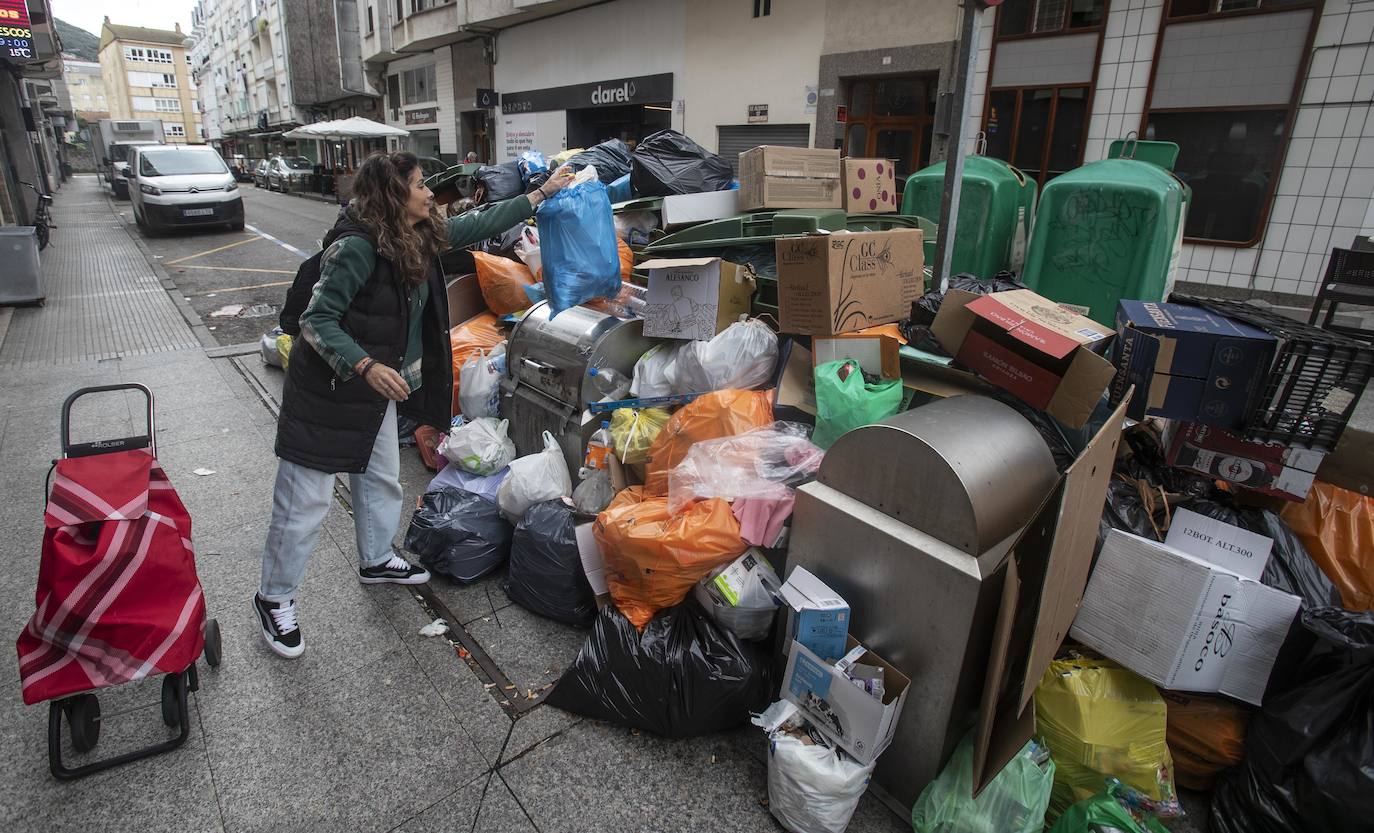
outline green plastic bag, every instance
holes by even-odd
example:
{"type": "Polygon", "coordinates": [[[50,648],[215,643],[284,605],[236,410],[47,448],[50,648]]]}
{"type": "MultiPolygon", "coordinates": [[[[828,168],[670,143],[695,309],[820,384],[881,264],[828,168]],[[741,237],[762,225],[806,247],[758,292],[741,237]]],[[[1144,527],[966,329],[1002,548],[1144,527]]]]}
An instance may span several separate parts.
{"type": "Polygon", "coordinates": [[[973,799],[972,750],[970,737],[966,737],[959,745],[940,776],[926,787],[913,807],[912,822],[915,833],[1041,833],[1056,766],[1044,749],[1029,741],[977,797],[973,799]]]}
{"type": "Polygon", "coordinates": [[[853,429],[877,422],[898,412],[902,401],[903,391],[901,380],[886,380],[873,384],[866,383],[856,361],[842,360],[822,364],[814,369],[817,409],[817,420],[812,442],[826,450],[842,435],[853,429]],[[844,367],[849,367],[847,375],[841,372],[844,367]]]}
{"type": "Polygon", "coordinates": [[[1115,782],[1106,790],[1071,806],[1051,829],[1049,833],[1169,833],[1168,829],[1152,816],[1147,816],[1141,821],[1137,821],[1113,795],[1122,787],[1115,782]]]}

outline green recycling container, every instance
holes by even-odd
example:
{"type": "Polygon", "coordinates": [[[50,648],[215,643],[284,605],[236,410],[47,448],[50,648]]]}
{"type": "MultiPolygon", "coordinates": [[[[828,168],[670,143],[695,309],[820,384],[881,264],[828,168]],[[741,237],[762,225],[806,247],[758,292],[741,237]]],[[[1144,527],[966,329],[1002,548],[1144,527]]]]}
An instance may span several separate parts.
{"type": "MultiPolygon", "coordinates": [[[[1018,169],[1003,160],[972,154],[965,159],[959,209],[958,228],[952,259],[952,274],[971,274],[980,278],[990,278],[1000,271],[1020,268],[1036,203],[1037,185],[1018,169]]],[[[907,179],[901,213],[939,219],[945,176],[945,163],[939,162],[913,174],[907,179]]]]}
{"type": "Polygon", "coordinates": [[[1027,252],[1022,280],[1039,294],[1080,311],[1102,325],[1113,326],[1119,300],[1163,301],[1176,273],[1190,191],[1164,164],[1178,155],[1174,143],[1127,141],[1112,144],[1112,157],[1064,173],[1049,182],[1042,193],[1027,252]]]}

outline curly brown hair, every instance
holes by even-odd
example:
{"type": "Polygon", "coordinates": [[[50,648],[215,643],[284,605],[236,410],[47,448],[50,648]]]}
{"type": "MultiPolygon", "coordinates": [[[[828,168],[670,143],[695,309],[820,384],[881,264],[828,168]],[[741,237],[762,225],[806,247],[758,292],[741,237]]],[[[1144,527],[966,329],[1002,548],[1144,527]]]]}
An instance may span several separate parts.
{"type": "Polygon", "coordinates": [[[410,176],[419,166],[418,158],[410,152],[387,153],[379,151],[368,156],[359,168],[354,181],[350,208],[359,222],[370,228],[373,233],[378,254],[390,260],[397,275],[416,287],[425,282],[434,256],[450,247],[445,223],[436,205],[432,205],[428,217],[419,223],[411,223],[405,211],[410,195],[410,176]]]}

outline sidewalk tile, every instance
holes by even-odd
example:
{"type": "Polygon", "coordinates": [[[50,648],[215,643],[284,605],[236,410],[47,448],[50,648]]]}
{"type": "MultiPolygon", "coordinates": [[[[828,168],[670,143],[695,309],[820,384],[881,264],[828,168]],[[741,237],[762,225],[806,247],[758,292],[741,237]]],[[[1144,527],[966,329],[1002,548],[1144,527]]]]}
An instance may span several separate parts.
{"type": "Polygon", "coordinates": [[[532,833],[536,830],[500,777],[494,773],[488,773],[463,787],[398,827],[394,833],[455,833],[459,831],[475,831],[479,833],[532,833]]]}

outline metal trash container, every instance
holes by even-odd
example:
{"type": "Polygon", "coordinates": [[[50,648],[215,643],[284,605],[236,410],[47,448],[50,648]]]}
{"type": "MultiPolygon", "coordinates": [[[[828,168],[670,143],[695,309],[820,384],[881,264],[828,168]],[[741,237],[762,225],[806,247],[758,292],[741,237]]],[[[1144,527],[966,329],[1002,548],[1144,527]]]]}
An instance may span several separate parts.
{"type": "Polygon", "coordinates": [[[32,226],[0,226],[0,261],[6,265],[0,272],[0,304],[10,304],[41,303],[45,298],[40,266],[37,230],[32,226]]]}
{"type": "MultiPolygon", "coordinates": [[[[951,269],[952,274],[968,274],[987,279],[1004,270],[1020,270],[1036,205],[1037,184],[1018,169],[1003,160],[972,154],[965,159],[956,238],[951,269]]],[[[906,183],[901,214],[940,218],[946,165],[943,161],[911,174],[906,183]]]]}
{"type": "Polygon", "coordinates": [[[509,433],[521,456],[543,449],[542,431],[548,430],[560,442],[574,481],[585,454],[587,441],[603,419],[590,416],[585,405],[601,398],[588,373],[589,368],[612,368],[629,377],[639,357],[656,342],[642,336],[643,319],[622,319],[581,306],[568,308],[552,319],[547,302],[541,302],[530,309],[511,334],[507,353],[507,376],[502,382],[502,414],[509,419],[509,433]]]}
{"type": "Polygon", "coordinates": [[[1162,301],[1175,279],[1190,189],[1161,163],[1177,155],[1177,146],[1170,143],[1126,141],[1112,145],[1121,156],[1093,162],[1054,178],[1043,190],[1026,257],[1023,281],[1042,296],[1076,308],[1100,324],[1113,326],[1119,300],[1162,301]]]}

